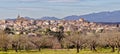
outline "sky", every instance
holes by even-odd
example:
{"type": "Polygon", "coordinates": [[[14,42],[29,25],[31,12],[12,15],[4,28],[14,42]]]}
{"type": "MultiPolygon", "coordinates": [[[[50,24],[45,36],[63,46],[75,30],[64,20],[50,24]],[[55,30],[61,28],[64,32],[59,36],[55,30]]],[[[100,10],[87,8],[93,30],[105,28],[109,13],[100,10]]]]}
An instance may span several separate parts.
{"type": "Polygon", "coordinates": [[[120,0],[0,0],[0,18],[4,19],[5,18],[13,18],[17,17],[18,14],[24,17],[24,16],[28,16],[34,18],[39,18],[45,16],[52,16],[50,17],[54,16],[60,18],[62,18],[66,16],[73,15],[82,15],[91,13],[95,13],[105,11],[111,11],[120,10],[120,0]]]}

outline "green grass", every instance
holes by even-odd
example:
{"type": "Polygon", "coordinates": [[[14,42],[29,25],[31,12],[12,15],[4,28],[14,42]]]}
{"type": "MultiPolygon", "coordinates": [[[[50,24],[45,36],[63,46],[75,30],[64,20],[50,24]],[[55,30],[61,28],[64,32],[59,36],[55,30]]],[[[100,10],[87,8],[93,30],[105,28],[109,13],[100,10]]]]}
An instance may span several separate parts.
{"type": "Polygon", "coordinates": [[[16,52],[12,50],[10,50],[7,52],[0,51],[0,54],[114,54],[118,54],[117,51],[113,53],[111,51],[111,49],[100,49],[96,52],[91,51],[87,49],[88,50],[83,50],[79,52],[81,53],[76,53],[76,49],[70,49],[69,51],[66,49],[55,49],[57,50],[53,49],[42,49],[41,52],[40,52],[36,50],[26,51],[16,52]]]}

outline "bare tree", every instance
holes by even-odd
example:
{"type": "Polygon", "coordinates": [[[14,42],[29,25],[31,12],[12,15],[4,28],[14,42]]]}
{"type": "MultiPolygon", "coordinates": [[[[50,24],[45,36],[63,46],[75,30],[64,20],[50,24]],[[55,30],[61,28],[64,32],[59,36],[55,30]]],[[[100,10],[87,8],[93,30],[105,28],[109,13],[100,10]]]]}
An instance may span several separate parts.
{"type": "Polygon", "coordinates": [[[114,33],[110,33],[112,37],[111,39],[113,40],[113,44],[118,48],[118,54],[120,50],[120,32],[116,32],[114,33]]]}
{"type": "Polygon", "coordinates": [[[115,52],[116,43],[115,38],[115,34],[110,32],[105,32],[107,33],[102,33],[100,36],[99,41],[100,39],[99,44],[100,46],[100,44],[106,46],[104,45],[111,47],[112,48],[112,52],[115,52]]]}
{"type": "Polygon", "coordinates": [[[39,36],[41,37],[37,36],[33,36],[35,37],[30,37],[29,39],[31,43],[33,43],[36,47],[36,49],[37,47],[40,52],[41,50],[41,46],[45,46],[46,42],[45,42],[47,38],[46,36],[39,36]]]}
{"type": "Polygon", "coordinates": [[[68,40],[76,46],[77,52],[78,53],[79,53],[79,49],[82,49],[83,46],[86,42],[86,38],[84,37],[87,37],[78,32],[74,32],[69,36],[65,38],[68,40]]]}
{"type": "Polygon", "coordinates": [[[30,48],[34,47],[34,44],[29,41],[29,38],[31,38],[26,35],[20,35],[19,39],[18,37],[19,41],[18,48],[19,50],[23,49],[24,50],[28,50],[26,51],[30,50],[30,48]]]}
{"type": "Polygon", "coordinates": [[[12,47],[17,53],[18,51],[19,50],[23,50],[21,49],[28,50],[29,46],[32,45],[30,41],[29,43],[28,37],[25,35],[16,35],[12,36],[12,47]]]}
{"type": "Polygon", "coordinates": [[[98,44],[97,41],[99,37],[100,36],[96,33],[91,33],[87,35],[87,39],[88,41],[87,42],[90,47],[91,50],[96,51],[97,51],[96,48],[98,44]]]}
{"type": "Polygon", "coordinates": [[[108,38],[107,34],[106,36],[105,33],[99,33],[100,35],[98,39],[98,44],[100,47],[104,47],[104,48],[109,46],[107,38],[108,38]]]}
{"type": "Polygon", "coordinates": [[[8,35],[3,31],[0,31],[0,47],[3,48],[3,51],[7,51],[8,47],[8,46],[10,42],[9,40],[10,40],[8,35]]]}
{"type": "Polygon", "coordinates": [[[20,35],[16,35],[12,36],[12,47],[17,53],[18,51],[19,39],[20,35]]]}

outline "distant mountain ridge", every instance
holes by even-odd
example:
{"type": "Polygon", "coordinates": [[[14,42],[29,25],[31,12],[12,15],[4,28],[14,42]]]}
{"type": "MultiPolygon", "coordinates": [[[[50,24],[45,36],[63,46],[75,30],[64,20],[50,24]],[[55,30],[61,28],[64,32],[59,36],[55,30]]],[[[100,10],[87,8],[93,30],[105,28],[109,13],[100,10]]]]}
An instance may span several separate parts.
{"type": "Polygon", "coordinates": [[[50,17],[46,16],[48,17],[43,17],[38,20],[61,20],[58,18],[54,17],[50,17]]]}
{"type": "Polygon", "coordinates": [[[81,18],[80,16],[74,15],[70,15],[72,16],[67,16],[62,19],[64,20],[77,20],[81,18]]]}
{"type": "Polygon", "coordinates": [[[71,16],[68,16],[62,19],[68,20],[69,17],[69,20],[73,20],[74,17],[74,20],[78,20],[79,18],[83,18],[89,21],[96,22],[120,22],[120,11],[115,11],[111,12],[105,12],[93,13],[79,16],[75,15],[77,16],[73,15],[71,16]]]}
{"type": "Polygon", "coordinates": [[[111,12],[102,12],[89,14],[80,16],[81,17],[87,19],[88,21],[99,22],[120,22],[120,11],[115,11],[111,12]]]}
{"type": "MultiPolygon", "coordinates": [[[[46,16],[45,17],[37,18],[38,21],[39,20],[77,20],[81,18],[83,18],[88,21],[95,22],[120,22],[120,10],[118,11],[114,11],[110,12],[108,11],[96,13],[92,13],[78,16],[76,15],[67,16],[61,19],[59,18],[46,16]]],[[[30,19],[36,19],[36,18],[25,17],[25,18],[30,19]]]]}

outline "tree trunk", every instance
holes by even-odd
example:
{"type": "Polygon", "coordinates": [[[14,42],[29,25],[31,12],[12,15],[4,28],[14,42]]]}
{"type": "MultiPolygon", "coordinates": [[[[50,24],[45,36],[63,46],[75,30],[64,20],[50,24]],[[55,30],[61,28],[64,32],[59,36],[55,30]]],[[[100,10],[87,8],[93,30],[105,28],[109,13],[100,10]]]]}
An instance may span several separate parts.
{"type": "Polygon", "coordinates": [[[38,50],[41,51],[41,47],[39,45],[38,50]]]}
{"type": "Polygon", "coordinates": [[[93,49],[91,45],[90,48],[91,52],[93,49]]]}
{"type": "Polygon", "coordinates": [[[77,49],[77,53],[79,53],[79,45],[78,43],[76,47],[77,49]]]}
{"type": "Polygon", "coordinates": [[[67,45],[67,51],[69,51],[69,45],[67,45]]]}
{"type": "Polygon", "coordinates": [[[25,46],[25,50],[28,51],[29,51],[29,47],[27,46],[25,46]]]}
{"type": "Polygon", "coordinates": [[[21,47],[20,44],[18,48],[19,50],[20,51],[21,51],[21,47]]]}
{"type": "Polygon", "coordinates": [[[18,45],[16,44],[12,44],[12,48],[16,51],[14,52],[18,52],[18,48],[17,50],[18,45]]]}
{"type": "Polygon", "coordinates": [[[69,47],[68,49],[67,47],[67,51],[70,51],[69,47]]]}
{"type": "Polygon", "coordinates": [[[84,48],[81,46],[79,46],[80,50],[82,50],[84,48]]]}
{"type": "Polygon", "coordinates": [[[111,46],[112,50],[112,52],[115,52],[115,47],[113,46],[111,46]]]}
{"type": "Polygon", "coordinates": [[[118,46],[118,54],[119,54],[120,48],[120,46],[118,46]]]}
{"type": "Polygon", "coordinates": [[[62,49],[64,47],[62,43],[60,41],[61,47],[62,49]]]}
{"type": "Polygon", "coordinates": [[[92,46],[93,50],[93,51],[97,51],[96,48],[96,46],[94,45],[92,46]]]}
{"type": "Polygon", "coordinates": [[[18,51],[17,46],[16,45],[15,50],[17,53],[18,51]]]}

